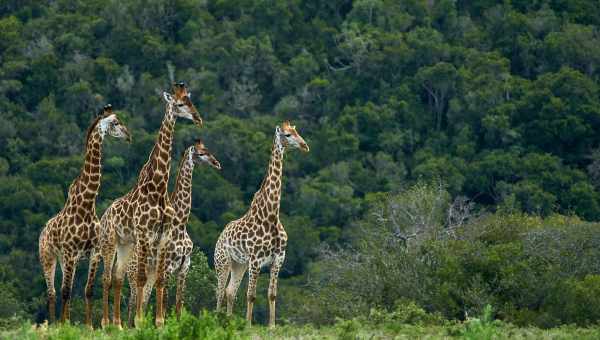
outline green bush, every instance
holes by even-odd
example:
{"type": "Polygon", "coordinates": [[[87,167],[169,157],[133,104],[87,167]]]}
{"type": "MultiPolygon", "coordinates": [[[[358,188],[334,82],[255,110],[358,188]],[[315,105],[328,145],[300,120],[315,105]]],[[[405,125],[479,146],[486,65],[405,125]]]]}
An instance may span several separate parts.
{"type": "MultiPolygon", "coordinates": [[[[184,296],[184,308],[194,314],[200,313],[204,309],[213,310],[216,304],[215,296],[216,286],[216,277],[214,271],[209,267],[206,255],[201,251],[197,249],[192,254],[190,267],[186,281],[186,288],[184,296]]],[[[176,290],[176,277],[172,276],[169,282],[169,299],[175,302],[176,290]]]]}
{"type": "Polygon", "coordinates": [[[493,320],[493,311],[491,305],[486,305],[480,318],[471,318],[466,321],[464,330],[461,335],[466,339],[473,340],[490,340],[496,338],[500,335],[499,324],[493,320]]]}

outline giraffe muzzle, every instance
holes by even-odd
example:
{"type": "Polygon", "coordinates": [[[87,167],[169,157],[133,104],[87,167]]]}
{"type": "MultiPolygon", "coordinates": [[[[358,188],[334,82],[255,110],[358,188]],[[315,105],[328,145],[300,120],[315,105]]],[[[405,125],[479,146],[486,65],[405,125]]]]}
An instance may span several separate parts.
{"type": "Polygon", "coordinates": [[[300,146],[300,148],[302,151],[307,153],[310,150],[308,144],[306,143],[301,143],[300,146]]]}

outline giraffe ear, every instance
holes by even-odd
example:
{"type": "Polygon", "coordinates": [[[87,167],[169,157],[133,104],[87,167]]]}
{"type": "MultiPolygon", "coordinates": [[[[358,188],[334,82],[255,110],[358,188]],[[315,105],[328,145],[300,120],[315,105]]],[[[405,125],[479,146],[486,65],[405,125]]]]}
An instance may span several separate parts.
{"type": "Polygon", "coordinates": [[[276,128],[276,134],[281,134],[281,129],[279,125],[277,125],[276,128]]]}
{"type": "Polygon", "coordinates": [[[163,92],[163,97],[166,102],[168,102],[168,103],[173,101],[173,99],[172,95],[166,92],[163,92]]]}

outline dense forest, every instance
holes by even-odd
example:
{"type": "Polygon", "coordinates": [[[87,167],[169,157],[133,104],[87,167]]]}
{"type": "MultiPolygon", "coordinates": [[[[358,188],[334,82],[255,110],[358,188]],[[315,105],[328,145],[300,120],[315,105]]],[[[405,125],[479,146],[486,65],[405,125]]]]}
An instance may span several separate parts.
{"type": "MultiPolygon", "coordinates": [[[[132,144],[110,139],[105,143],[98,213],[131,188],[153,145],[165,108],[160,94],[174,81],[185,81],[205,124],[201,129],[183,120],[176,127],[172,168],[175,175],[181,151],[200,137],[224,167],[221,172],[205,167],[195,170],[192,211],[188,229],[198,251],[188,286],[188,309],[214,308],[212,257],[215,241],[226,223],[244,214],[265,173],[275,125],[289,118],[310,146],[311,153],[288,152],[285,162],[282,219],[290,239],[280,287],[278,317],[295,322],[329,323],[335,319],[413,304],[449,319],[461,319],[494,305],[497,317],[515,323],[550,327],[565,323],[591,324],[600,320],[600,224],[600,161],[600,5],[592,0],[328,0],[116,0],[5,0],[0,3],[0,292],[0,318],[16,316],[38,321],[46,319],[45,286],[37,256],[38,236],[46,221],[64,206],[67,188],[82,166],[85,132],[102,105],[110,102],[132,133],[132,144]]],[[[79,321],[87,261],[78,266],[73,317],[79,321]]],[[[259,279],[258,318],[264,320],[267,280],[259,279]]],[[[244,294],[239,295],[237,313],[242,314],[244,294]]]]}

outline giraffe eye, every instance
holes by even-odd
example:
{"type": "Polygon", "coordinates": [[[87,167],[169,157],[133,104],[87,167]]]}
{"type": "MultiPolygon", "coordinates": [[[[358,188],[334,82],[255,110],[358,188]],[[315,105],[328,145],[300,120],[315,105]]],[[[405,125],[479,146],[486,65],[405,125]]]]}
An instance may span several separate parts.
{"type": "Polygon", "coordinates": [[[186,104],[180,103],[178,103],[177,105],[178,107],[182,107],[186,104]]]}
{"type": "Polygon", "coordinates": [[[287,133],[286,132],[285,137],[289,137],[287,138],[291,137],[291,134],[287,133]]]}

